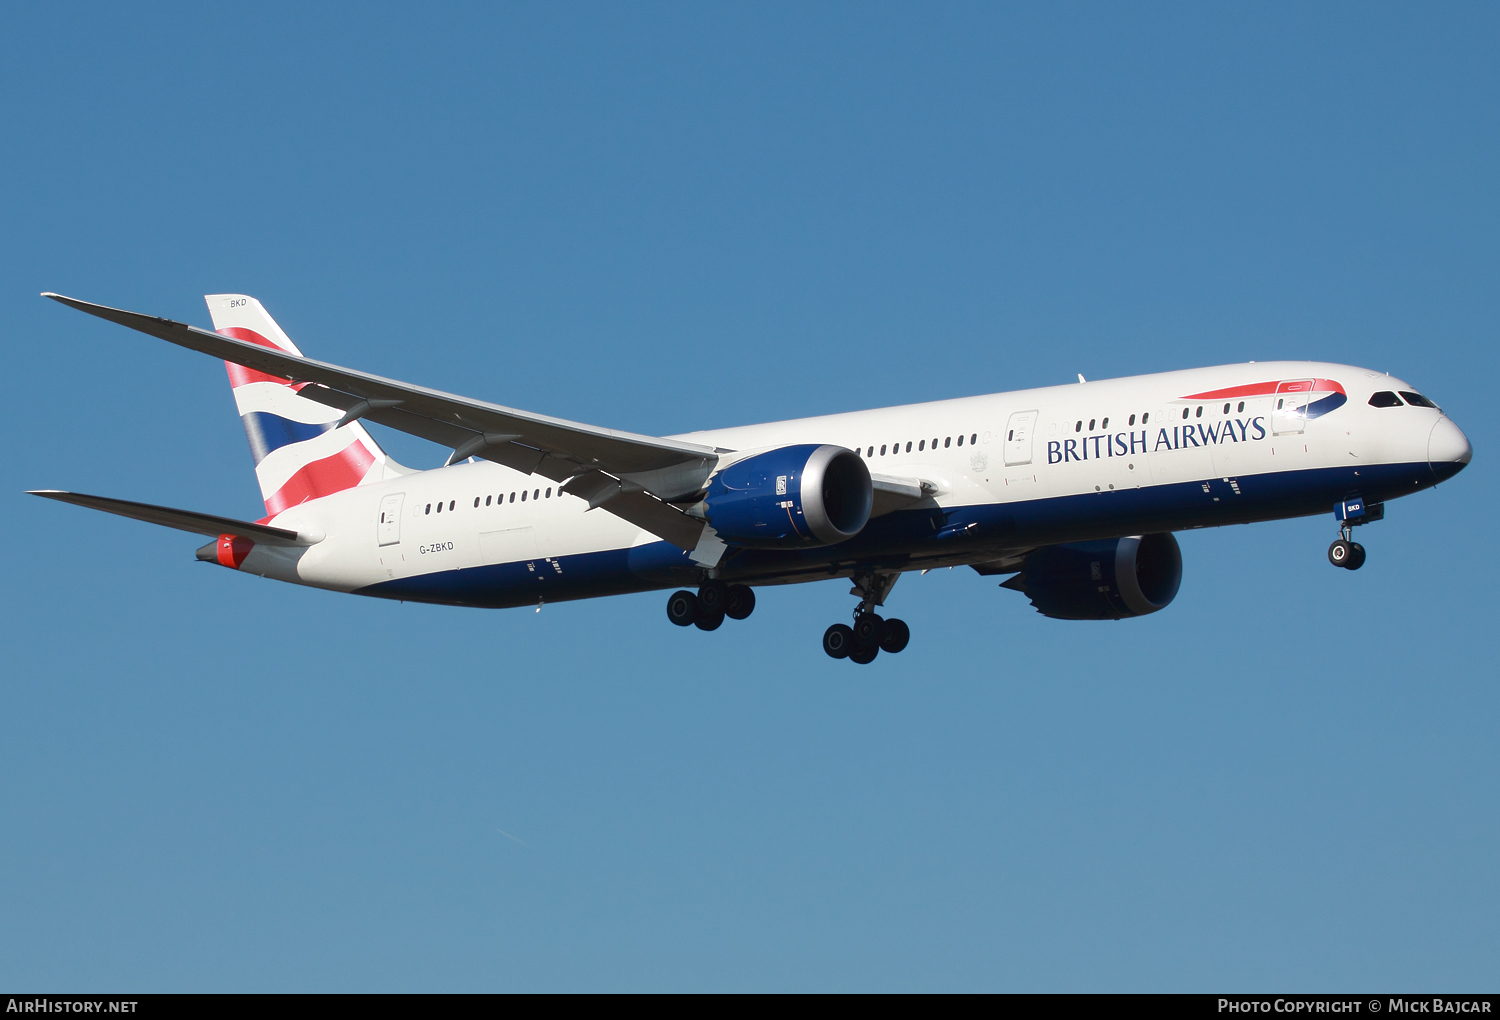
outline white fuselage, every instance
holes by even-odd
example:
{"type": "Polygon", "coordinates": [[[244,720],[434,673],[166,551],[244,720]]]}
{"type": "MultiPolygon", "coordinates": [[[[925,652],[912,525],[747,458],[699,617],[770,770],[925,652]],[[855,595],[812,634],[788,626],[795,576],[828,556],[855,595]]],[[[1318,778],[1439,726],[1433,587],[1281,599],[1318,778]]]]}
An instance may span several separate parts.
{"type": "MultiPolygon", "coordinates": [[[[755,584],[821,579],[873,565],[896,570],[987,560],[1042,544],[1327,512],[1332,502],[1358,492],[1375,503],[1439,481],[1429,466],[1467,456],[1467,442],[1438,409],[1418,406],[1371,407],[1371,394],[1413,388],[1382,373],[1333,363],[1280,362],[1232,365],[980,396],[692,433],[677,438],[737,453],[800,444],[829,444],[859,451],[873,474],[930,482],[935,496],[866,525],[870,538],[819,549],[750,555],[726,562],[723,574],[755,584]],[[1348,399],[1314,418],[1287,414],[1288,396],[1274,389],[1299,383],[1339,385],[1348,399]],[[940,539],[951,520],[973,522],[955,541],[940,539]]],[[[255,547],[240,569],[296,583],[399,598],[478,605],[511,605],[671,586],[702,572],[651,533],[559,491],[556,482],[479,461],[401,475],[294,506],[270,521],[279,527],[326,536],[306,549],[255,547]]]]}

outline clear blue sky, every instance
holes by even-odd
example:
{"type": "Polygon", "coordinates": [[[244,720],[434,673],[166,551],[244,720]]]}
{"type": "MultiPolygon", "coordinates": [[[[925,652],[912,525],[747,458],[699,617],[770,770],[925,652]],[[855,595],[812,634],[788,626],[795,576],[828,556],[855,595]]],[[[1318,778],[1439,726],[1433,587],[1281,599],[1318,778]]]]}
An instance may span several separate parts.
{"type": "MultiPolygon", "coordinates": [[[[219,6],[7,6],[0,10],[0,325],[6,361],[0,496],[9,537],[0,625],[0,986],[37,989],[245,990],[602,989],[1494,989],[1500,976],[1500,757],[1496,658],[1496,369],[1500,11],[1492,4],[219,6]],[[1370,563],[1355,575],[1326,564],[1332,517],[1185,534],[1182,594],[1165,613],[1119,624],[1058,623],[967,569],[902,579],[890,604],[915,633],[909,650],[861,670],[824,657],[818,637],[853,605],[839,581],[763,592],[754,618],[711,634],[669,626],[662,593],[501,613],[402,605],[282,586],[194,562],[194,538],[20,495],[24,488],[68,488],[251,518],[263,512],[221,365],[38,299],[41,289],[206,324],[204,292],[256,294],[311,356],[550,414],[654,434],[1224,362],[1302,357],[1352,362],[1405,376],[1450,410],[1473,440],[1475,463],[1448,486],[1398,502],[1363,535],[1370,563]]],[[[434,467],[447,451],[381,432],[399,459],[434,467]]]]}

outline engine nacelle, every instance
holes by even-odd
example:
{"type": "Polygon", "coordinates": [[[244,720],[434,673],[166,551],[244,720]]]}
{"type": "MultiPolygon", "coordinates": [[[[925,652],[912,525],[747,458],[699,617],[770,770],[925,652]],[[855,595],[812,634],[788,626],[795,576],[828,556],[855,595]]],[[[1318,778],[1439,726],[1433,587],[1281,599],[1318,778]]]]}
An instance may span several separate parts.
{"type": "Polygon", "coordinates": [[[751,547],[780,548],[834,544],[856,536],[868,520],[873,504],[873,487],[865,461],[849,449],[828,445],[799,445],[775,449],[740,460],[712,476],[701,506],[716,534],[727,543],[751,547]]]}
{"type": "Polygon", "coordinates": [[[1025,593],[1039,613],[1052,618],[1076,620],[1120,619],[1150,614],[1168,606],[1178,592],[1182,574],[1181,548],[1171,533],[1140,536],[1044,547],[1027,554],[1022,572],[1001,585],[1025,593]]]}

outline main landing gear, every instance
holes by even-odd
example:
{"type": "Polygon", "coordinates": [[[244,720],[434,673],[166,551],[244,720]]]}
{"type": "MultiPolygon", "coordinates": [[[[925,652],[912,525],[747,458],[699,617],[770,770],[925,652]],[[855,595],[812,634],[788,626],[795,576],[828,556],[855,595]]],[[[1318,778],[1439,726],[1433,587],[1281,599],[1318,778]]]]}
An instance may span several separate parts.
{"type": "Polygon", "coordinates": [[[884,619],[875,613],[875,607],[881,605],[900,574],[872,574],[857,575],[851,594],[862,595],[862,600],[854,612],[853,625],[835,624],[828,628],[823,637],[823,651],[834,659],[846,658],[858,664],[867,664],[873,661],[881,650],[894,654],[903,650],[911,640],[908,625],[898,619],[884,619]]]}
{"type": "Polygon", "coordinates": [[[729,585],[716,581],[707,581],[701,587],[696,595],[690,591],[680,589],[670,597],[667,604],[667,614],[671,623],[682,626],[696,625],[700,630],[711,631],[721,626],[725,618],[742,620],[750,616],[755,606],[755,595],[750,587],[738,584],[729,585]]]}

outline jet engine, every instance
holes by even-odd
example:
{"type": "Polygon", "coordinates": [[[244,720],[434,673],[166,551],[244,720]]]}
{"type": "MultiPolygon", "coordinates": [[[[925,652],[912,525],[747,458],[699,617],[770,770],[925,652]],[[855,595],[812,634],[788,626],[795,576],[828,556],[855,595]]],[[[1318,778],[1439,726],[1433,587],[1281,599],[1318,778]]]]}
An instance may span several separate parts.
{"type": "Polygon", "coordinates": [[[1166,607],[1178,592],[1182,574],[1181,548],[1171,533],[1149,535],[1042,547],[1027,555],[1021,572],[1001,585],[1026,594],[1039,613],[1052,618],[1076,620],[1114,620],[1145,615],[1166,607]]]}
{"type": "Polygon", "coordinates": [[[748,547],[781,548],[831,545],[858,535],[868,519],[873,505],[873,487],[865,461],[851,450],[829,445],[799,445],[775,449],[739,460],[713,475],[699,508],[722,541],[748,547]]]}

